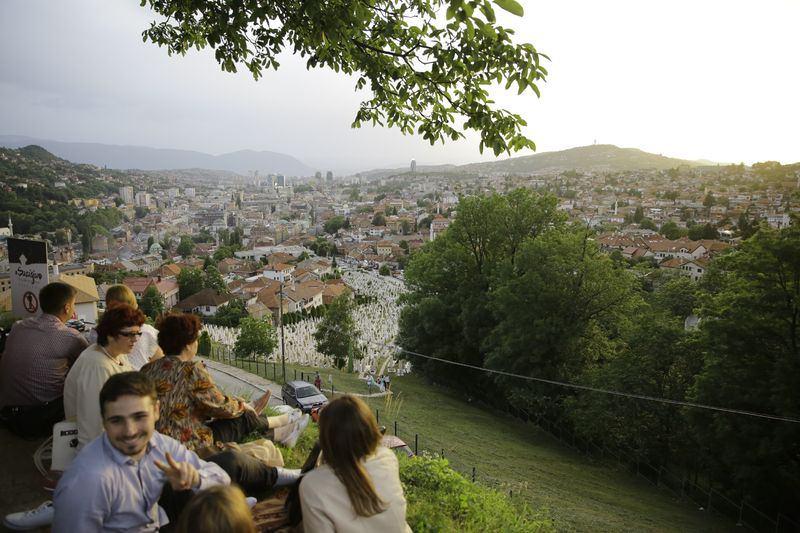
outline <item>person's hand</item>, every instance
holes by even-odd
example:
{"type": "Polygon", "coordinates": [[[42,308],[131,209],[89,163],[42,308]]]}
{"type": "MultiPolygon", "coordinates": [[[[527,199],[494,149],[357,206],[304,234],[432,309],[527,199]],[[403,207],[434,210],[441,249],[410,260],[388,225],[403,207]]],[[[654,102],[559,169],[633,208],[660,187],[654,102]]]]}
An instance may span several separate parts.
{"type": "Polygon", "coordinates": [[[166,476],[169,483],[174,491],[183,491],[198,487],[200,483],[200,477],[199,473],[194,466],[187,462],[176,462],[168,452],[165,456],[167,461],[167,465],[157,460],[154,463],[166,476]]]}

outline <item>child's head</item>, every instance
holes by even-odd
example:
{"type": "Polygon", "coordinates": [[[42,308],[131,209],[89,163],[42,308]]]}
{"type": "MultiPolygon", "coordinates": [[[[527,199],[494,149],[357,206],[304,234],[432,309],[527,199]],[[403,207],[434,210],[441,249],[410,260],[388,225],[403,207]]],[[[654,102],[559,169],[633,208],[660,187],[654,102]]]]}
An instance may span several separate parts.
{"type": "Polygon", "coordinates": [[[252,515],[242,492],[238,487],[229,485],[224,487],[220,485],[209,488],[196,494],[183,510],[177,525],[177,533],[255,533],[256,531],[252,515]]]}

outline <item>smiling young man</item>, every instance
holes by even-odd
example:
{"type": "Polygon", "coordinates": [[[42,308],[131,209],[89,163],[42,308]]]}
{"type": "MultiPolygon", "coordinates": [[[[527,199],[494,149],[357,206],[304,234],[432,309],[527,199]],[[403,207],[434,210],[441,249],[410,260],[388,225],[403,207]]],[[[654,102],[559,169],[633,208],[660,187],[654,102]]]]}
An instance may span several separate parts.
{"type": "Polygon", "coordinates": [[[59,481],[54,497],[55,516],[52,532],[133,531],[145,532],[156,531],[168,523],[167,512],[158,505],[166,483],[174,493],[184,493],[231,482],[229,476],[217,464],[203,461],[175,440],[157,433],[154,428],[159,415],[155,384],[146,376],[138,372],[126,372],[110,377],[99,393],[102,422],[105,433],[85,446],[59,481]]]}
{"type": "Polygon", "coordinates": [[[52,529],[54,533],[73,532],[114,531],[148,532],[157,531],[171,521],[175,522],[194,491],[233,481],[249,495],[271,488],[288,485],[298,479],[300,471],[271,467],[240,451],[230,450],[215,455],[204,461],[176,440],[154,431],[159,415],[159,408],[155,383],[146,374],[139,372],[124,372],[110,377],[99,394],[104,433],[84,447],[61,478],[54,494],[55,517],[52,529]]]}
{"type": "Polygon", "coordinates": [[[97,343],[90,346],[81,354],[67,376],[64,388],[64,411],[67,419],[77,421],[79,449],[101,434],[103,430],[103,423],[97,399],[101,389],[111,375],[133,370],[126,357],[133,347],[141,334],[141,327],[145,320],[144,313],[129,305],[120,304],[108,309],[97,324],[97,343]]]}

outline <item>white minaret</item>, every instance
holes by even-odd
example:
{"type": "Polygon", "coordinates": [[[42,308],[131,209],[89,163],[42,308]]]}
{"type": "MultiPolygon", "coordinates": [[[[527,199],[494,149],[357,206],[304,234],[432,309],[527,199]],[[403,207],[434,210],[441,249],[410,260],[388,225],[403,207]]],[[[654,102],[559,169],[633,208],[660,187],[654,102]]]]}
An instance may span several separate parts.
{"type": "Polygon", "coordinates": [[[10,231],[10,236],[12,236],[14,235],[13,230],[13,225],[10,214],[9,216],[8,223],[9,233],[10,231]]]}

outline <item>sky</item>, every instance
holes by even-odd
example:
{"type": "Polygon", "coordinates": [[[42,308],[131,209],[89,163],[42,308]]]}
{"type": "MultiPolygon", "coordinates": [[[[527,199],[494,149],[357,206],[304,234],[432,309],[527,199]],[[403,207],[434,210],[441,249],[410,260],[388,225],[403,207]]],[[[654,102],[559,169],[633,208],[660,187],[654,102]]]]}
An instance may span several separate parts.
{"type": "MultiPolygon", "coordinates": [[[[256,83],[248,72],[222,73],[210,50],[169,57],[164,49],[142,41],[141,33],[156,16],[134,0],[1,0],[0,5],[0,133],[65,141],[136,145],[196,150],[216,154],[244,149],[267,150],[290,154],[314,167],[345,173],[381,167],[405,166],[413,157],[420,164],[464,163],[491,160],[492,155],[478,153],[478,134],[468,133],[465,140],[432,146],[425,141],[390,128],[349,128],[363,94],[354,92],[354,79],[326,70],[307,71],[302,60],[286,55],[279,71],[269,71],[256,83]]],[[[516,30],[519,42],[530,42],[551,58],[539,100],[531,91],[519,97],[514,90],[496,94],[498,103],[523,116],[528,122],[525,132],[541,152],[599,143],[638,148],[667,156],[723,162],[800,161],[800,71],[798,67],[800,0],[741,1],[737,0],[670,1],[522,0],[526,17],[502,16],[501,23],[516,30]]]]}

